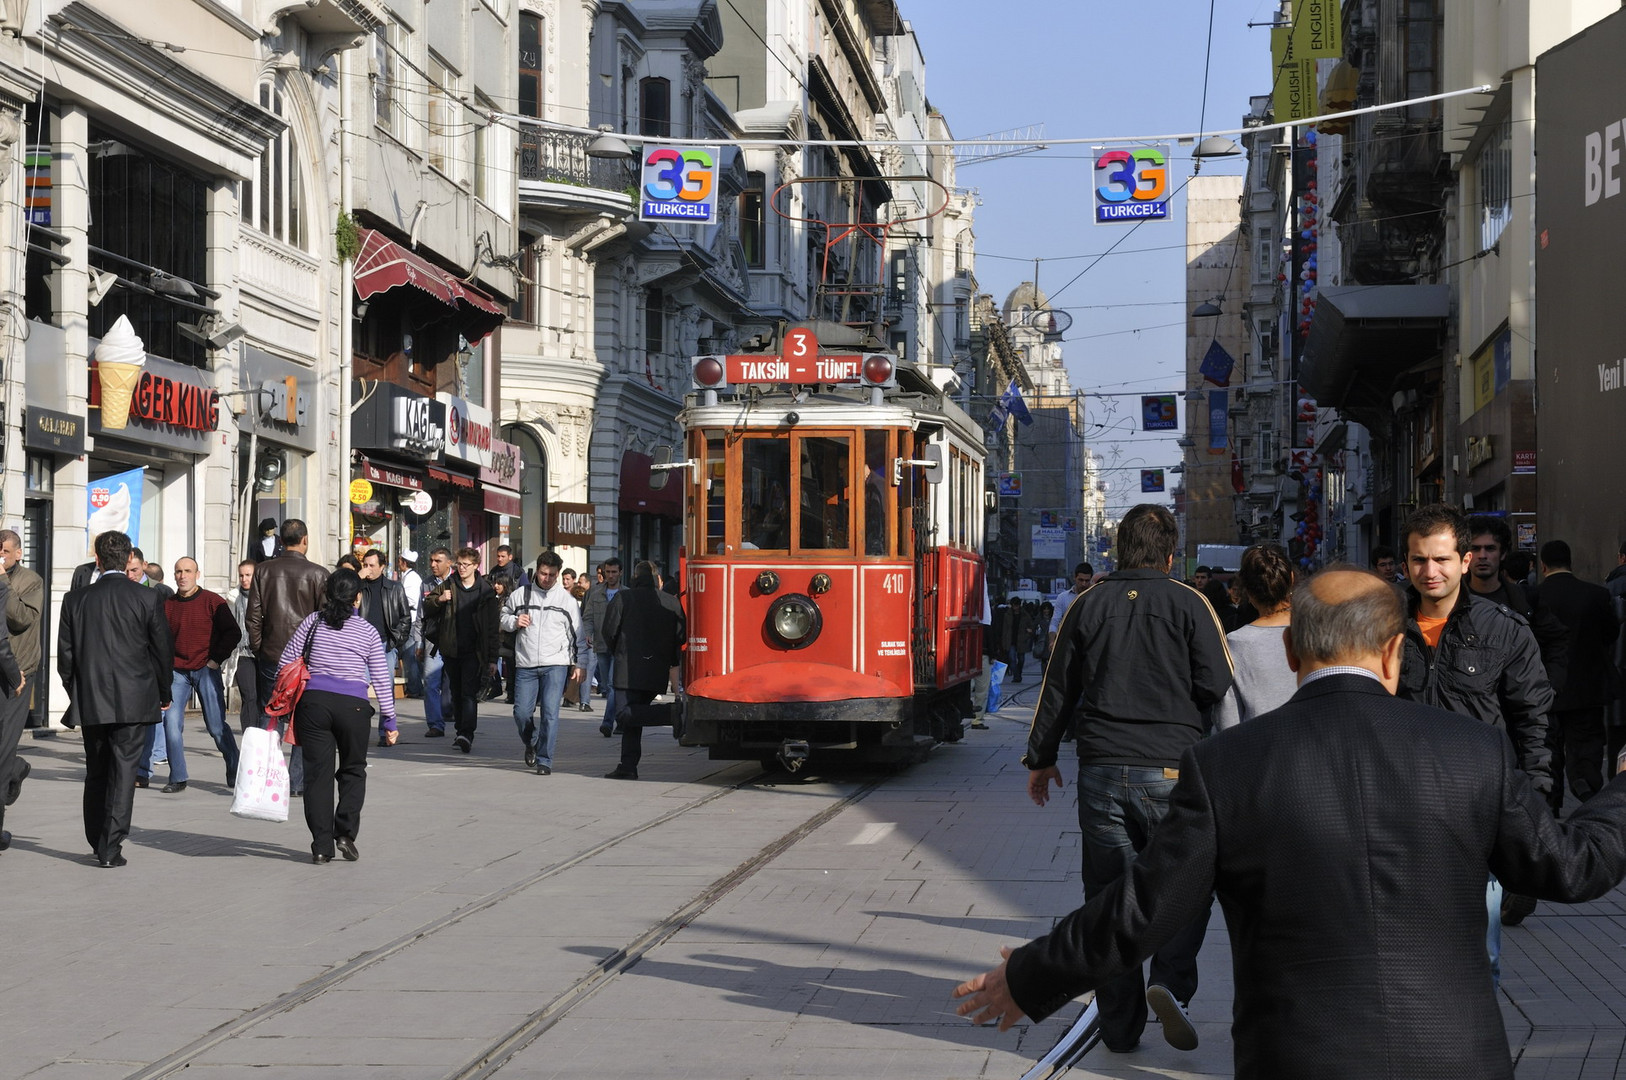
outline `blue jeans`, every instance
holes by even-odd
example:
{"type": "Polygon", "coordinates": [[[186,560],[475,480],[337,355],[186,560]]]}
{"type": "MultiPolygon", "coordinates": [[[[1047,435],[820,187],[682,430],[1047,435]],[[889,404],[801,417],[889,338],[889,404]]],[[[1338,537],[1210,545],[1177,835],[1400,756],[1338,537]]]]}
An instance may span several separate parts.
{"type": "MultiPolygon", "coordinates": [[[[606,733],[612,730],[616,716],[616,692],[613,686],[613,654],[595,653],[595,668],[594,675],[600,689],[604,694],[605,706],[604,717],[600,725],[600,730],[606,733]]],[[[583,699],[587,700],[587,695],[583,694],[583,699]]]]}
{"type": "Polygon", "coordinates": [[[537,764],[551,768],[558,734],[560,705],[571,667],[565,665],[548,665],[536,667],[513,667],[512,672],[515,702],[513,717],[520,736],[535,748],[537,764]],[[541,722],[533,724],[532,716],[539,702],[541,706],[541,722]]]}
{"type": "Polygon", "coordinates": [[[443,710],[444,658],[432,645],[426,648],[423,664],[423,698],[425,706],[425,716],[428,727],[433,730],[444,731],[445,723],[443,710]]]}
{"type": "Polygon", "coordinates": [[[1497,878],[1492,874],[1488,879],[1486,902],[1488,917],[1486,937],[1486,949],[1489,957],[1494,989],[1499,988],[1501,939],[1501,912],[1504,890],[1497,878]]]}
{"type": "MultiPolygon", "coordinates": [[[[1137,853],[1143,849],[1167,813],[1177,777],[1175,770],[1152,767],[1082,764],[1078,780],[1079,818],[1082,834],[1082,877],[1086,900],[1091,899],[1127,873],[1137,853]]],[[[1110,1049],[1126,1050],[1138,1043],[1146,1023],[1147,1009],[1142,969],[1137,968],[1097,988],[1104,1041],[1110,1049]]],[[[1151,957],[1151,982],[1165,987],[1181,1002],[1188,1004],[1198,987],[1197,955],[1206,932],[1209,906],[1151,957]]]]}
{"type": "Polygon", "coordinates": [[[424,664],[419,658],[419,651],[423,645],[420,631],[414,628],[404,649],[401,653],[401,659],[404,667],[405,693],[407,697],[421,697],[424,693],[424,664]]]}
{"type": "Polygon", "coordinates": [[[172,674],[171,707],[165,711],[162,725],[152,725],[149,729],[148,741],[155,741],[158,727],[163,727],[168,751],[170,780],[174,783],[186,782],[189,778],[183,745],[185,708],[190,698],[196,693],[207,730],[224,758],[227,786],[234,784],[239,755],[235,737],[225,723],[223,687],[219,670],[207,667],[192,671],[174,670],[172,674]]]}

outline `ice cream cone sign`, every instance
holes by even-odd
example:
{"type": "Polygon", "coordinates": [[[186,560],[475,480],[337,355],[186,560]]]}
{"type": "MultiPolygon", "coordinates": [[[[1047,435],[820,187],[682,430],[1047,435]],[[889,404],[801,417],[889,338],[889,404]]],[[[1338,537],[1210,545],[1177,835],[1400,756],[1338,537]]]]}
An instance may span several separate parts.
{"type": "Polygon", "coordinates": [[[121,315],[96,347],[94,354],[100,386],[101,425],[103,430],[123,429],[127,425],[133,393],[140,378],[145,358],[144,344],[134,330],[126,316],[121,315]]]}

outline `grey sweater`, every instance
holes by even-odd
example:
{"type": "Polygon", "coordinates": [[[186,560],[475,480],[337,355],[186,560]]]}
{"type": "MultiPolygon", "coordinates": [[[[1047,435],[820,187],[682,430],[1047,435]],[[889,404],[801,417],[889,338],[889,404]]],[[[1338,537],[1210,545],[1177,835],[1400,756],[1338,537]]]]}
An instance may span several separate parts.
{"type": "Polygon", "coordinates": [[[1261,627],[1249,624],[1227,634],[1227,643],[1234,662],[1234,684],[1215,709],[1216,726],[1222,730],[1280,707],[1297,691],[1297,676],[1288,668],[1283,640],[1284,627],[1261,627]]]}

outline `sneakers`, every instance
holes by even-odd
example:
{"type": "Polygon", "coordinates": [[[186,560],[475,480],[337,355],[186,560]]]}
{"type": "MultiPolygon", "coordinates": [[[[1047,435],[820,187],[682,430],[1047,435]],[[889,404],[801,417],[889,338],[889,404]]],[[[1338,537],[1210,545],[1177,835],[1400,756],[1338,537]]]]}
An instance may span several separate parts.
{"type": "Polygon", "coordinates": [[[1194,1051],[1199,1043],[1198,1035],[1190,1020],[1185,1006],[1179,1002],[1167,988],[1154,983],[1146,991],[1146,1001],[1162,1025],[1165,1039],[1172,1047],[1184,1051],[1194,1051]]]}
{"type": "Polygon", "coordinates": [[[466,754],[470,753],[472,745],[472,740],[466,735],[458,734],[454,740],[454,745],[457,749],[466,754]]]}

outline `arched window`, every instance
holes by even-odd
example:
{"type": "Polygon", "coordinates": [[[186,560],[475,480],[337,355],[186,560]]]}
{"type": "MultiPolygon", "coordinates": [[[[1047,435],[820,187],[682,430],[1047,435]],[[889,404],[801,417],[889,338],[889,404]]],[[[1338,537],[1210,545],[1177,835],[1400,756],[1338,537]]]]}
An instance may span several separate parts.
{"type": "Polygon", "coordinates": [[[648,77],[640,81],[640,135],[656,137],[669,137],[671,133],[671,100],[670,83],[666,78],[648,77]]]}
{"type": "MultiPolygon", "coordinates": [[[[240,204],[243,223],[256,230],[291,246],[304,249],[307,241],[302,171],[289,122],[281,133],[271,138],[260,156],[254,178],[243,183],[240,204]]],[[[292,120],[292,111],[274,80],[268,79],[259,85],[259,104],[288,122],[292,120]]]]}
{"type": "Polygon", "coordinates": [[[532,561],[552,539],[546,527],[549,483],[547,453],[541,441],[526,424],[512,424],[504,428],[503,438],[519,447],[522,464],[521,509],[519,520],[510,522],[510,542],[528,561],[532,561]]]}

